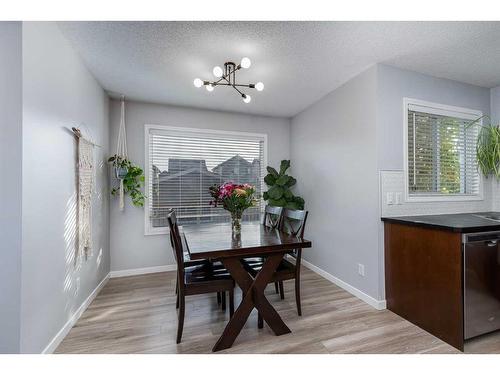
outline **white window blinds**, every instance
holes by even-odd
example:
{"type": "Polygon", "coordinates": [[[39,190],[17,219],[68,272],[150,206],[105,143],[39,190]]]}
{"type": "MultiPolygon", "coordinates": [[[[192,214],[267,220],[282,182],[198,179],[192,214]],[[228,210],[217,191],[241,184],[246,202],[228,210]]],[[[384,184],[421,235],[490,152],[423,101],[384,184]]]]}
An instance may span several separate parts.
{"type": "Polygon", "coordinates": [[[476,143],[478,131],[477,126],[468,126],[470,122],[480,116],[437,108],[408,104],[407,118],[408,149],[407,153],[408,189],[409,196],[474,196],[479,194],[480,177],[478,170],[476,156],[476,143]]]}
{"type": "MultiPolygon", "coordinates": [[[[148,190],[147,221],[151,230],[168,227],[166,216],[170,208],[175,209],[179,221],[184,224],[191,223],[216,222],[229,221],[229,214],[220,207],[215,208],[209,205],[211,198],[209,191],[210,186],[230,181],[237,183],[248,183],[254,185],[258,194],[262,193],[265,164],[265,135],[215,131],[188,131],[164,127],[166,128],[151,128],[146,131],[148,152],[148,190]]],[[[263,202],[259,200],[258,206],[244,211],[243,220],[259,220],[263,202]]]]}

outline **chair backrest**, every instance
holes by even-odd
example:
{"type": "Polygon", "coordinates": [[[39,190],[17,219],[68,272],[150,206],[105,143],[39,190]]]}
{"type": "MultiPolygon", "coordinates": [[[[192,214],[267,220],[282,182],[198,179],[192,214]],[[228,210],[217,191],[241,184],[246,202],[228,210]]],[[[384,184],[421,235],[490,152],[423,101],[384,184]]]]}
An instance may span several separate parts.
{"type": "Polygon", "coordinates": [[[281,222],[279,228],[282,231],[298,237],[303,238],[304,234],[308,211],[302,210],[298,210],[284,209],[284,210],[281,216],[281,222]]]}
{"type": "MultiPolygon", "coordinates": [[[[282,231],[297,237],[302,238],[304,237],[305,227],[308,214],[308,211],[302,210],[298,210],[284,209],[281,216],[281,220],[279,228],[281,232],[282,231]]],[[[300,271],[301,255],[302,249],[298,248],[290,254],[296,259],[296,264],[298,267],[298,271],[300,271]]]]}
{"type": "Polygon", "coordinates": [[[276,229],[279,227],[281,220],[283,209],[282,207],[278,207],[267,205],[266,204],[263,221],[263,225],[272,229],[276,229]]]}
{"type": "Polygon", "coordinates": [[[168,222],[170,231],[170,239],[174,255],[177,265],[179,279],[184,280],[184,254],[182,241],[177,222],[175,211],[173,209],[168,212],[167,217],[168,222]]]}

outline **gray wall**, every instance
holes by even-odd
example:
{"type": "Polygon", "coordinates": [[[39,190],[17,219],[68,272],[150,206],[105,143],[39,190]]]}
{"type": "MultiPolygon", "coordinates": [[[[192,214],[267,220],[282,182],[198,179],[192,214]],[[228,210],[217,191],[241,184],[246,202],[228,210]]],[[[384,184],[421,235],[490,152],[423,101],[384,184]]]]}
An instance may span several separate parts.
{"type": "Polygon", "coordinates": [[[490,90],[480,87],[445,79],[438,78],[385,65],[378,65],[377,115],[378,157],[379,169],[403,169],[403,154],[404,150],[403,141],[403,98],[407,97],[429,101],[447,105],[456,106],[479,110],[488,115],[490,111],[490,90]]]}
{"type": "Polygon", "coordinates": [[[491,110],[491,115],[492,121],[496,122],[497,124],[500,123],[500,85],[499,87],[493,88],[490,91],[491,98],[490,102],[491,110]]]}
{"type": "Polygon", "coordinates": [[[55,23],[49,22],[23,22],[23,215],[22,219],[23,233],[22,276],[21,351],[27,353],[37,353],[42,351],[99,283],[110,271],[107,173],[105,159],[108,153],[109,130],[108,121],[108,97],[82,63],[79,57],[61,34],[55,23]],[[90,132],[95,142],[103,146],[95,150],[96,172],[96,182],[92,213],[93,256],[76,265],[74,260],[76,232],[76,143],[69,129],[73,126],[81,127],[84,133],[90,132]]]}
{"type": "Polygon", "coordinates": [[[22,177],[22,43],[22,22],[0,22],[0,180],[0,236],[1,240],[0,253],[0,353],[15,353],[20,351],[20,323],[21,261],[21,230],[22,199],[21,195],[22,177]]]}
{"type": "Polygon", "coordinates": [[[313,249],[303,252],[305,259],[343,281],[376,298],[379,294],[378,281],[378,191],[376,129],[376,68],[372,67],[329,94],[324,98],[293,118],[291,124],[291,151],[292,173],[298,179],[297,192],[304,197],[307,209],[310,213],[306,230],[307,237],[313,240],[313,249]],[[365,277],[359,276],[357,263],[365,264],[365,277]]]}
{"type": "MultiPolygon", "coordinates": [[[[433,77],[384,65],[378,65],[377,106],[377,133],[378,155],[378,170],[402,170],[404,162],[403,129],[403,98],[407,97],[449,105],[463,107],[481,111],[486,115],[490,115],[490,93],[489,89],[450,80],[433,77]]],[[[379,220],[380,212],[377,217],[379,228],[379,288],[379,299],[385,299],[383,223],[379,220]]],[[[444,209],[444,205],[451,206],[446,203],[434,202],[436,203],[411,203],[412,207],[425,206],[426,214],[434,214],[451,211],[444,209]]],[[[492,209],[491,205],[493,192],[491,181],[485,181],[484,192],[484,210],[492,209]]],[[[454,212],[468,212],[477,210],[478,202],[456,202],[454,212]]]]}
{"type": "MultiPolygon", "coordinates": [[[[310,216],[307,232],[314,245],[313,250],[304,254],[305,259],[379,301],[385,298],[384,282],[383,227],[380,218],[379,170],[403,170],[403,98],[408,97],[480,110],[485,114],[490,114],[490,90],[449,80],[437,78],[384,65],[376,65],[351,80],[292,119],[291,134],[291,153],[293,173],[298,180],[298,192],[304,196],[310,216]],[[365,264],[365,278],[358,274],[358,263],[365,264]]],[[[488,184],[484,189],[488,199],[493,192],[488,184]]],[[[468,202],[464,202],[460,209],[467,210],[468,202]]],[[[497,91],[492,90],[498,99],[500,95],[497,91]]]]}
{"type": "MultiPolygon", "coordinates": [[[[281,160],[289,157],[289,120],[285,119],[246,115],[162,105],[150,104],[135,102],[126,102],[126,120],[129,157],[137,164],[144,166],[145,143],[144,136],[144,124],[150,124],[237,131],[265,133],[268,135],[268,162],[272,165],[277,166],[281,160]]],[[[111,218],[111,269],[115,271],[167,265],[174,263],[167,235],[144,236],[144,209],[131,206],[129,196],[127,198],[124,212],[119,212],[117,200],[112,199],[110,212],[111,218]]],[[[116,142],[120,117],[119,101],[111,101],[110,112],[111,136],[111,151],[116,150],[116,142]]]]}

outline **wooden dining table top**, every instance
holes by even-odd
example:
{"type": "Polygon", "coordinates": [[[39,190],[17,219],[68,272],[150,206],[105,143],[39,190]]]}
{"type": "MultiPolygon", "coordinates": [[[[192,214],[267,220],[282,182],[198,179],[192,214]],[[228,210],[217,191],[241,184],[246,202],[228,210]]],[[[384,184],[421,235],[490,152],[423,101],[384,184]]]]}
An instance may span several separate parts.
{"type": "Polygon", "coordinates": [[[233,237],[230,223],[212,224],[184,225],[182,229],[188,248],[189,255],[192,260],[203,259],[212,259],[230,257],[256,256],[300,248],[308,248],[312,246],[311,241],[297,237],[275,229],[271,229],[258,222],[244,222],[241,226],[241,234],[233,237]]]}

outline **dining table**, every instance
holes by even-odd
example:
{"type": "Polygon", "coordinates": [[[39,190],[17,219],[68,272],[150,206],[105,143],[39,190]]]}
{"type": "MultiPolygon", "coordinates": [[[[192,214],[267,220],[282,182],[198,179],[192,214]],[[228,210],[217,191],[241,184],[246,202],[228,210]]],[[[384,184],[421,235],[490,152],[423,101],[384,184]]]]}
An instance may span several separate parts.
{"type": "MultiPolygon", "coordinates": [[[[241,226],[241,233],[234,234],[230,223],[189,225],[183,226],[182,230],[190,260],[196,260],[207,259],[215,261],[221,261],[225,267],[242,291],[242,299],[234,314],[230,319],[220,337],[212,349],[214,352],[226,349],[231,347],[244,326],[254,308],[258,310],[259,314],[277,336],[290,333],[291,331],[266,297],[264,293],[265,288],[271,281],[274,273],[287,253],[299,248],[310,248],[312,245],[311,241],[268,227],[258,222],[244,222],[241,226]],[[253,276],[245,266],[245,258],[261,257],[265,260],[258,273],[253,276]]],[[[259,323],[259,329],[263,326],[259,323]]]]}

